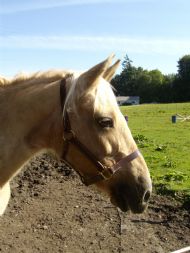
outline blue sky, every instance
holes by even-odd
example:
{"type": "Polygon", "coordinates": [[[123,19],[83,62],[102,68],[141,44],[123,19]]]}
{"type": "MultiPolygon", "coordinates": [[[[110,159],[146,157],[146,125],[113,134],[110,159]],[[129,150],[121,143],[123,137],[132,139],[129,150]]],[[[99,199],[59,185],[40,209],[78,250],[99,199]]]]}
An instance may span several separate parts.
{"type": "Polygon", "coordinates": [[[121,59],[127,54],[135,66],[140,66],[146,69],[158,69],[165,73],[177,73],[177,62],[179,58],[186,54],[190,54],[190,17],[189,13],[190,7],[190,0],[0,0],[0,75],[10,76],[22,71],[34,71],[58,68],[82,70],[88,68],[102,60],[113,52],[121,59]]]}

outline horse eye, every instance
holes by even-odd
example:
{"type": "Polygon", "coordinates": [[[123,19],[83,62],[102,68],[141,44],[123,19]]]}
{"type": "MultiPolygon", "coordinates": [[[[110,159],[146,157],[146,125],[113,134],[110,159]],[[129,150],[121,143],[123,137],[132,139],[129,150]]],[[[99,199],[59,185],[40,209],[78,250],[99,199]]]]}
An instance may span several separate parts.
{"type": "Polygon", "coordinates": [[[113,122],[112,118],[106,117],[100,117],[102,118],[98,118],[97,121],[97,122],[99,125],[100,126],[103,128],[113,128],[113,122]]]}

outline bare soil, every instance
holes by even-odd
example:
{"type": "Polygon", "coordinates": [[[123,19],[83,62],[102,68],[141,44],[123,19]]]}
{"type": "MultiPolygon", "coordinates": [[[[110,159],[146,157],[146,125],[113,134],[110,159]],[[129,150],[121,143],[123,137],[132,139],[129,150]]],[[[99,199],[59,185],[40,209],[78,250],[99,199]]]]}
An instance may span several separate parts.
{"type": "Polygon", "coordinates": [[[108,199],[92,188],[84,186],[75,172],[59,162],[46,155],[43,155],[32,160],[26,167],[12,182],[12,196],[7,210],[4,215],[0,218],[0,252],[7,253],[56,253],[62,252],[66,253],[97,252],[107,253],[112,252],[143,253],[164,253],[173,251],[190,245],[190,212],[182,208],[180,203],[171,198],[155,195],[153,195],[148,209],[143,215],[137,215],[129,213],[122,213],[116,207],[112,206],[108,199]]]}

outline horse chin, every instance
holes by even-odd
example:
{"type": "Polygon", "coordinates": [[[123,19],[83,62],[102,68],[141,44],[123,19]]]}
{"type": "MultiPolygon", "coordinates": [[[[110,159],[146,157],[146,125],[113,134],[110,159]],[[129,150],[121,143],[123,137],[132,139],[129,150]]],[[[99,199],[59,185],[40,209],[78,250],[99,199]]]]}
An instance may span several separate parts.
{"type": "Polygon", "coordinates": [[[144,212],[147,208],[147,205],[145,204],[140,204],[134,208],[131,208],[131,210],[133,213],[140,214],[144,212]]]}
{"type": "Polygon", "coordinates": [[[110,200],[113,205],[119,208],[122,212],[126,212],[130,210],[131,211],[134,213],[138,214],[142,213],[146,210],[147,206],[146,204],[142,204],[134,205],[132,203],[130,204],[128,200],[126,198],[124,199],[120,196],[121,197],[117,197],[111,196],[110,200]]]}
{"type": "Polygon", "coordinates": [[[116,198],[112,196],[110,199],[111,203],[115,206],[120,208],[122,210],[120,211],[126,212],[130,210],[129,206],[127,201],[124,201],[120,198],[116,198]]]}

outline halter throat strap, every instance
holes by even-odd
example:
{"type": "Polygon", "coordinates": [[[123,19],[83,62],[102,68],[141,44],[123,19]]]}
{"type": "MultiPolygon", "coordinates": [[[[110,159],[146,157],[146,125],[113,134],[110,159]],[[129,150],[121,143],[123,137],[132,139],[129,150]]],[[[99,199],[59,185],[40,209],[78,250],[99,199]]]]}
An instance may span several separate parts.
{"type": "Polygon", "coordinates": [[[85,145],[81,143],[75,134],[72,130],[70,122],[68,113],[65,107],[66,95],[67,95],[66,86],[66,80],[65,78],[61,80],[60,87],[60,93],[61,107],[63,114],[63,142],[64,140],[63,151],[61,157],[62,160],[79,174],[83,183],[87,186],[98,182],[99,181],[110,179],[113,175],[115,173],[125,165],[123,164],[129,163],[133,160],[137,158],[140,154],[139,150],[136,150],[129,155],[124,157],[118,162],[114,166],[110,167],[103,165],[85,145]]]}

